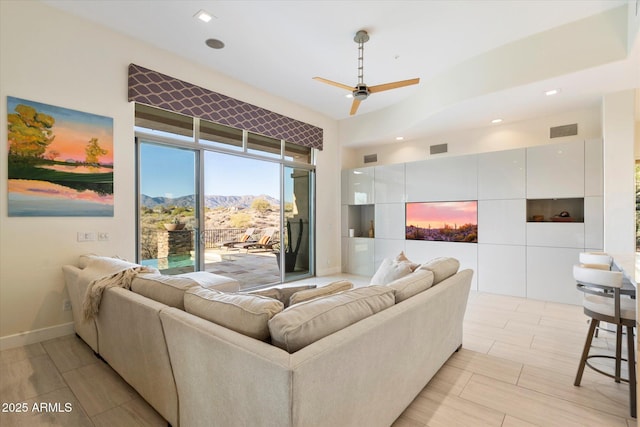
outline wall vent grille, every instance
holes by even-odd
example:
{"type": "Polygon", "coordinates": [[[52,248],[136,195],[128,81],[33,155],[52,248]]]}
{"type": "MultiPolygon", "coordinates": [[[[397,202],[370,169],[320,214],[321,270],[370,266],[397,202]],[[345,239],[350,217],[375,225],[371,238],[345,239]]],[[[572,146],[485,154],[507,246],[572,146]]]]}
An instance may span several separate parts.
{"type": "Polygon", "coordinates": [[[439,144],[437,145],[431,145],[430,148],[430,153],[431,155],[438,154],[447,153],[448,151],[448,144],[439,144]]]}
{"type": "Polygon", "coordinates": [[[364,163],[370,163],[377,162],[377,154],[371,154],[367,155],[364,155],[364,163]]]}
{"type": "Polygon", "coordinates": [[[565,125],[553,127],[550,128],[550,138],[554,138],[570,136],[574,136],[578,134],[578,124],[568,124],[570,125],[565,125]]]}

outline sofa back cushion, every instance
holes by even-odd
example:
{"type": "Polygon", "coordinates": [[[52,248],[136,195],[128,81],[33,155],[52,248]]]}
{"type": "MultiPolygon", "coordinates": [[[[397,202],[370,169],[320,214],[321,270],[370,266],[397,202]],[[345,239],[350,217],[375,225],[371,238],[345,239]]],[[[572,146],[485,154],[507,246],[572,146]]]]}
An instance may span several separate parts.
{"type": "Polygon", "coordinates": [[[273,344],[291,353],[295,352],[312,343],[395,304],[394,288],[382,286],[369,286],[351,290],[293,305],[273,317],[269,322],[269,328],[273,344]]]}
{"type": "Polygon", "coordinates": [[[428,289],[432,286],[434,279],[434,274],[432,271],[424,269],[419,269],[414,272],[390,283],[387,286],[395,289],[395,293],[396,303],[403,301],[419,293],[428,289]]]}
{"type": "Polygon", "coordinates": [[[145,274],[143,275],[137,275],[132,281],[131,286],[131,290],[136,293],[172,307],[184,310],[184,293],[198,284],[190,278],[156,274],[145,274]]]}
{"type": "Polygon", "coordinates": [[[433,285],[434,285],[456,274],[458,270],[460,265],[458,260],[454,258],[446,257],[438,257],[440,258],[435,258],[421,265],[420,265],[419,269],[423,269],[425,270],[432,271],[434,275],[433,285]]]}
{"type": "Polygon", "coordinates": [[[341,281],[337,281],[321,287],[313,289],[299,291],[290,296],[289,305],[297,304],[309,300],[334,294],[340,292],[352,289],[353,285],[351,282],[343,280],[341,281]]]}
{"type": "Polygon", "coordinates": [[[264,341],[269,341],[269,332],[268,321],[276,314],[283,310],[284,306],[280,301],[270,298],[257,295],[224,293],[214,290],[195,287],[188,290],[184,295],[184,301],[185,311],[247,336],[264,341]]]}
{"type": "Polygon", "coordinates": [[[204,271],[194,271],[196,272],[191,272],[174,275],[177,277],[183,277],[191,279],[203,288],[212,289],[224,292],[237,292],[240,287],[240,283],[235,279],[225,276],[204,271]]]}

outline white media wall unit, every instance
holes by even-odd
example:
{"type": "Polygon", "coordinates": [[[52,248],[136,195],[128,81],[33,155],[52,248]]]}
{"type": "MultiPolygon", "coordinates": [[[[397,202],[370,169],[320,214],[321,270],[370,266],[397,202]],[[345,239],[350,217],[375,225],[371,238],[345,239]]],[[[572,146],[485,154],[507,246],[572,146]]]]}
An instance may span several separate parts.
{"type": "Polygon", "coordinates": [[[436,158],[415,162],[342,170],[342,248],[343,272],[372,276],[384,258],[393,257],[403,250],[412,261],[421,262],[440,256],[451,256],[460,260],[461,268],[472,268],[475,272],[472,288],[481,291],[564,303],[581,304],[581,294],[576,291],[571,271],[581,251],[603,249],[603,169],[602,140],[559,143],[504,151],[436,158]],[[406,240],[405,204],[413,202],[477,201],[478,243],[406,240]],[[374,225],[374,237],[368,237],[372,220],[374,225]]]}

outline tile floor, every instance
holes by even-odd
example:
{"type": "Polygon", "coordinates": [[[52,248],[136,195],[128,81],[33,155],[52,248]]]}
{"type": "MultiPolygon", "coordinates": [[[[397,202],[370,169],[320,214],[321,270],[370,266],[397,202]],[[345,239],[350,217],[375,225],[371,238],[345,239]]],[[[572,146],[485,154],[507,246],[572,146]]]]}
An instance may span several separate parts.
{"type": "MultiPolygon", "coordinates": [[[[395,423],[393,427],[482,426],[523,427],[528,426],[636,426],[636,420],[629,418],[628,387],[586,369],[581,387],[573,387],[573,380],[588,325],[580,307],[481,293],[472,293],[467,311],[463,348],[452,356],[395,423]]],[[[165,426],[165,421],[79,339],[72,335],[40,343],[0,352],[0,401],[6,410],[10,404],[26,404],[26,413],[0,412],[1,427],[20,426],[165,426]],[[36,411],[40,404],[51,403],[46,411],[36,411]]],[[[614,345],[613,334],[602,333],[594,343],[598,350],[611,353],[614,345]]],[[[308,281],[321,285],[334,278],[312,278],[308,281]]],[[[359,277],[349,277],[358,284],[366,283],[359,277]]]]}

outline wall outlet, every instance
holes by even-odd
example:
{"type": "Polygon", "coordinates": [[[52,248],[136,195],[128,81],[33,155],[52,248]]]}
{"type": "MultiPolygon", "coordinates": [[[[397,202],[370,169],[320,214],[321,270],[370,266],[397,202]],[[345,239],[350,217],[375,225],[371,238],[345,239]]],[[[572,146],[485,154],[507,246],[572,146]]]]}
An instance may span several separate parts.
{"type": "Polygon", "coordinates": [[[92,232],[77,232],[77,241],[80,242],[95,241],[96,239],[96,234],[92,232]]]}
{"type": "Polygon", "coordinates": [[[70,300],[66,299],[67,300],[63,300],[63,311],[71,311],[72,308],[70,300]]]}
{"type": "Polygon", "coordinates": [[[98,241],[109,241],[109,233],[107,232],[98,232],[98,241]]]}

